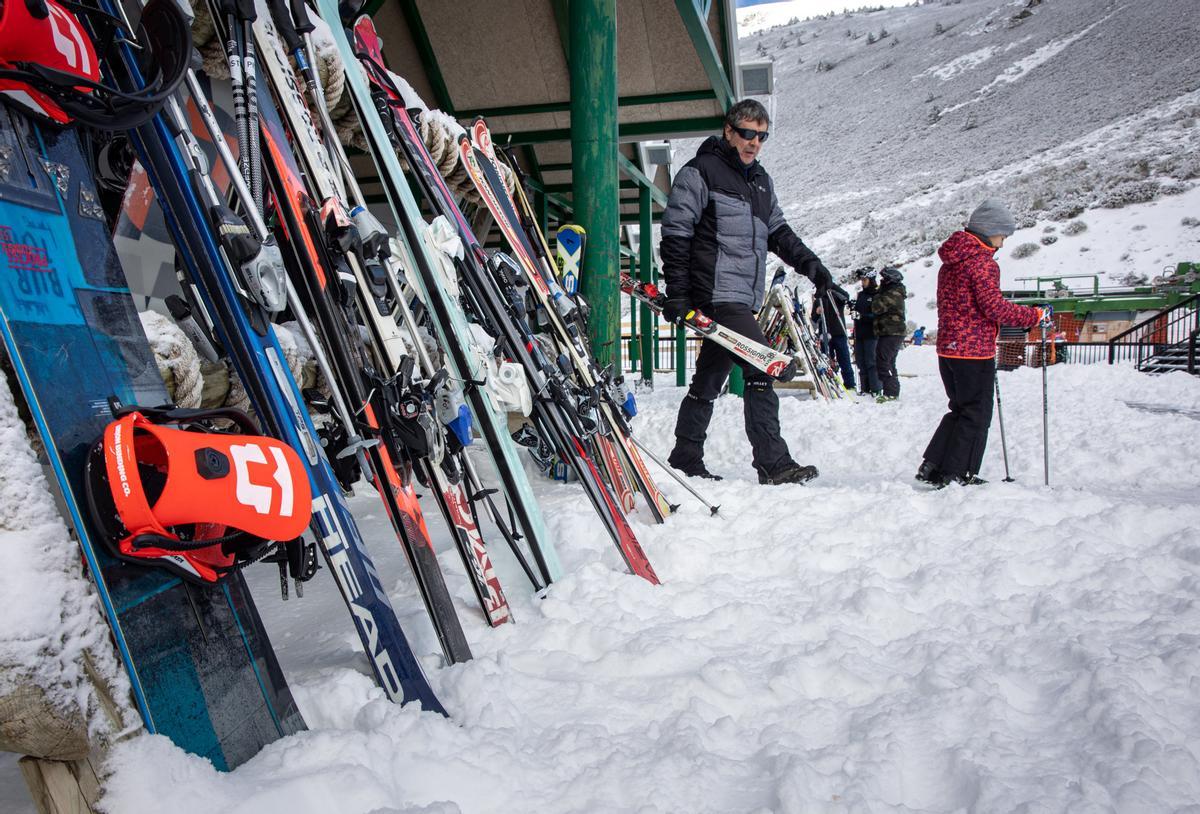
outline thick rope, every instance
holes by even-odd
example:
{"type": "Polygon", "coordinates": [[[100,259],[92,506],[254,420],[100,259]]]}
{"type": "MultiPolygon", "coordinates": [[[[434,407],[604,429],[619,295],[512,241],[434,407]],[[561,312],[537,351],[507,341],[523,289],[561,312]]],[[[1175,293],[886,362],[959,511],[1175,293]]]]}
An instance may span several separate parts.
{"type": "Polygon", "coordinates": [[[155,312],[140,312],[139,316],[146,332],[160,373],[167,387],[168,393],[174,403],[181,407],[200,408],[204,381],[201,371],[201,358],[179,327],[167,317],[155,312]]]}

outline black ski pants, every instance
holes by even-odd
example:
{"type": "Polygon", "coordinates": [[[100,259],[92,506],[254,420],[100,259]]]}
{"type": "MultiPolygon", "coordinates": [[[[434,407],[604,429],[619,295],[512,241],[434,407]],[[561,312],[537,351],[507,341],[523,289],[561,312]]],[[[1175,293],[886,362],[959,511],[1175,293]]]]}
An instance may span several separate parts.
{"type": "MultiPolygon", "coordinates": [[[[740,359],[715,342],[704,340],[701,345],[689,389],[679,408],[675,430],[675,446],[668,459],[672,466],[686,473],[695,473],[704,469],[704,446],[715,400],[720,393],[735,363],[741,367],[745,378],[743,405],[745,430],[752,447],[754,468],[768,475],[774,475],[793,463],[786,443],[781,436],[779,420],[779,400],[769,375],[740,359]]],[[[768,344],[748,306],[739,304],[715,304],[702,311],[716,322],[757,342],[768,344]]]]}
{"type": "Polygon", "coordinates": [[[876,394],[881,393],[881,385],[877,374],[876,355],[877,339],[873,337],[864,339],[860,339],[856,337],[854,343],[854,350],[856,362],[859,370],[859,380],[862,392],[876,394]]]}
{"type": "Polygon", "coordinates": [[[996,371],[994,359],[962,359],[939,357],[939,370],[949,402],[949,410],[942,419],[924,453],[924,458],[949,477],[962,477],[979,474],[986,446],[993,410],[993,397],[996,371]]]}
{"type": "Polygon", "coordinates": [[[900,394],[900,382],[896,367],[896,361],[904,340],[904,336],[878,336],[876,347],[876,368],[883,395],[892,398],[898,398],[900,394]]]}

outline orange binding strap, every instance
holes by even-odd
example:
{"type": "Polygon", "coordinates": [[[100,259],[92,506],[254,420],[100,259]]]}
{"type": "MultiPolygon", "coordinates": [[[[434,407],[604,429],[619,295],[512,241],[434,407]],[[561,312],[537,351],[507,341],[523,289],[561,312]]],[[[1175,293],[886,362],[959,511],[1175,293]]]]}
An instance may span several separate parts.
{"type": "Polygon", "coordinates": [[[105,468],[114,506],[126,534],[115,542],[124,557],[143,559],[167,558],[165,564],[185,576],[191,574],[205,582],[215,582],[233,563],[232,543],[249,537],[264,541],[287,541],[299,537],[310,523],[312,498],[306,470],[295,450],[276,439],[259,436],[190,431],[159,425],[135,410],[113,421],[106,428],[103,441],[105,468]],[[143,478],[157,472],[150,497],[143,478]]]}

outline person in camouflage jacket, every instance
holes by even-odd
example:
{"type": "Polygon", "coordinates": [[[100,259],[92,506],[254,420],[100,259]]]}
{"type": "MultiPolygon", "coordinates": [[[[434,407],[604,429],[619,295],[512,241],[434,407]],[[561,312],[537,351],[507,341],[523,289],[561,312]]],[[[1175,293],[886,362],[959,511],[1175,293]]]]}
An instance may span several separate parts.
{"type": "Polygon", "coordinates": [[[927,447],[916,479],[940,487],[953,480],[966,486],[985,483],[979,476],[993,410],[996,340],[1001,325],[1031,327],[1048,320],[1049,309],[1021,306],[1004,300],[999,288],[1000,270],[994,255],[1016,228],[1015,220],[1001,201],[988,198],[972,213],[965,230],[953,233],[938,250],[943,264],[939,271],[937,291],[939,369],[950,405],[927,447]]]}
{"type": "Polygon", "coordinates": [[[896,366],[896,361],[907,333],[907,326],[905,302],[907,295],[902,273],[898,268],[888,266],[880,271],[881,286],[870,303],[873,316],[873,328],[876,338],[876,368],[884,399],[897,399],[900,394],[900,384],[896,366]]]}

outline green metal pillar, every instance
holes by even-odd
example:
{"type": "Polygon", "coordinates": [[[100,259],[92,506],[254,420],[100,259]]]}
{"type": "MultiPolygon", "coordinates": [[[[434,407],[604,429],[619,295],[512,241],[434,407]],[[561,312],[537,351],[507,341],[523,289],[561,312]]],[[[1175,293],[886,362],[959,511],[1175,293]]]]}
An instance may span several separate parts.
{"type": "Polygon", "coordinates": [[[571,129],[574,217],[587,232],[588,244],[581,275],[581,292],[591,307],[589,338],[596,360],[602,366],[612,363],[619,355],[620,310],[619,305],[619,231],[617,51],[616,0],[570,0],[569,10],[571,129]]]}
{"type": "Polygon", "coordinates": [[[728,390],[730,393],[740,397],[744,395],[745,382],[743,373],[740,367],[735,365],[731,371],[728,382],[728,390]]]}
{"type": "MultiPolygon", "coordinates": [[[[630,328],[629,355],[630,365],[629,370],[638,371],[641,357],[641,345],[638,330],[639,323],[637,306],[631,300],[630,315],[630,328]]],[[[631,278],[638,279],[638,256],[630,254],[629,259],[629,267],[628,272],[631,278]]]]}
{"type": "Polygon", "coordinates": [[[549,224],[549,204],[547,196],[544,192],[535,192],[535,199],[536,213],[542,233],[549,239],[551,237],[548,230],[549,224]]]}
{"type": "MultiPolygon", "coordinates": [[[[651,190],[644,186],[639,191],[639,252],[641,256],[641,281],[652,282],[654,261],[652,229],[652,209],[651,190]]],[[[640,304],[642,330],[640,338],[641,348],[641,357],[644,361],[642,369],[642,379],[649,384],[653,384],[653,378],[656,358],[655,349],[655,336],[657,332],[657,325],[648,306],[640,304]]]]}

